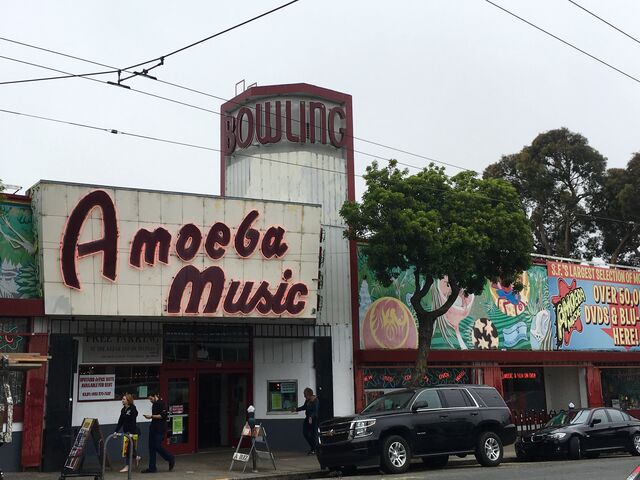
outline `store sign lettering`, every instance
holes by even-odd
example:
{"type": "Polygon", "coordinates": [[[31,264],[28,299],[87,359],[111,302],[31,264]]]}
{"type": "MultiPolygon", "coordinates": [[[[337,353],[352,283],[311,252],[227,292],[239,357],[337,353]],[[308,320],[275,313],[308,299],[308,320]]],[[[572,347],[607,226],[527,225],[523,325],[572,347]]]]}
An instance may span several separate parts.
{"type": "Polygon", "coordinates": [[[575,279],[569,286],[562,278],[558,282],[559,294],[552,297],[552,303],[555,309],[557,328],[557,345],[569,345],[570,339],[573,331],[582,332],[583,328],[581,318],[581,306],[586,300],[586,296],[584,291],[581,287],[577,287],[575,279]]]}
{"type": "Polygon", "coordinates": [[[252,108],[245,106],[238,109],[234,116],[226,115],[223,120],[225,154],[231,154],[238,148],[246,148],[250,146],[256,141],[262,145],[278,143],[284,139],[293,143],[319,143],[325,145],[329,143],[337,148],[345,147],[348,135],[345,109],[341,107],[328,108],[323,102],[310,101],[308,107],[304,101],[299,101],[297,118],[293,118],[292,102],[288,100],[284,102],[278,101],[272,102],[258,103],[252,108]]]}
{"type": "MultiPolygon", "coordinates": [[[[305,310],[309,290],[305,284],[292,282],[292,269],[284,269],[280,283],[273,287],[266,281],[227,281],[226,273],[220,266],[212,265],[201,271],[193,265],[184,265],[172,280],[167,299],[167,313],[172,314],[215,314],[221,307],[226,313],[247,315],[256,312],[260,314],[297,315],[305,310]],[[189,291],[186,306],[183,312],[183,297],[189,291]],[[199,312],[203,301],[205,307],[199,312]]],[[[235,232],[225,223],[217,222],[212,225],[205,236],[197,225],[189,223],[182,226],[175,236],[163,226],[151,231],[141,228],[132,237],[129,253],[129,266],[140,269],[146,265],[152,267],[158,263],[169,264],[171,246],[182,263],[191,262],[202,248],[211,261],[221,259],[229,249],[233,249],[240,258],[250,258],[258,249],[265,259],[281,258],[286,255],[289,248],[285,240],[286,231],[280,226],[272,226],[261,232],[252,227],[259,216],[258,210],[251,210],[244,218],[235,232]]],[[[81,285],[78,275],[78,261],[90,255],[101,254],[101,275],[112,282],[117,282],[118,250],[120,235],[114,202],[105,191],[95,190],[81,199],[71,213],[62,237],[60,257],[62,278],[65,286],[80,291],[81,285]],[[82,229],[94,209],[100,209],[102,226],[102,237],[83,243],[79,241],[82,229]]]]}

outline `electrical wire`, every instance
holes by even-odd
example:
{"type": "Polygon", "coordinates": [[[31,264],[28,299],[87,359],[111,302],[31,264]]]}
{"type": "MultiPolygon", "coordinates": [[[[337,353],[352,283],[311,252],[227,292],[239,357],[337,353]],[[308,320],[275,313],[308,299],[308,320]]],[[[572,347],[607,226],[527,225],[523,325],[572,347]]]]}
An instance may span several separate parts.
{"type": "Polygon", "coordinates": [[[578,3],[572,0],[567,0],[572,4],[581,9],[602,22],[626,36],[635,42],[640,44],[640,40],[639,40],[621,29],[599,16],[578,3]]]}
{"type": "Polygon", "coordinates": [[[640,83],[640,79],[618,68],[595,56],[554,34],[533,23],[503,7],[489,0],[484,1],[521,21],[536,29],[557,40],[575,50],[583,54],[617,72],[638,83],[640,83]]]}
{"type": "MultiPolygon", "coordinates": [[[[156,58],[133,65],[123,69],[106,65],[79,57],[32,45],[26,43],[4,38],[0,38],[1,40],[28,47],[37,49],[51,53],[86,62],[112,69],[108,71],[91,73],[77,74],[66,74],[65,76],[51,77],[46,77],[0,82],[0,85],[14,84],[55,80],[67,78],[74,78],[95,76],[118,73],[122,71],[129,73],[133,76],[147,76],[148,69],[141,72],[131,72],[130,70],[140,66],[159,61],[163,64],[165,59],[176,54],[236,29],[247,24],[276,12],[298,2],[300,0],[293,0],[287,3],[218,32],[205,38],[156,58]]],[[[151,68],[156,68],[158,65],[151,68]]]]}
{"type": "MultiPolygon", "coordinates": [[[[116,129],[96,126],[87,124],[48,117],[5,109],[0,109],[0,112],[20,116],[73,126],[136,138],[181,146],[220,153],[222,150],[211,147],[157,137],[148,135],[134,133],[116,129]]],[[[234,153],[234,156],[257,159],[275,163],[321,171],[343,175],[348,175],[345,171],[334,170],[310,165],[299,164],[260,156],[238,153],[234,153]]],[[[575,213],[576,216],[613,221],[635,226],[640,224],[632,221],[625,221],[608,217],[585,214],[575,213]]],[[[505,204],[504,200],[480,194],[480,198],[505,204]]],[[[433,191],[446,192],[449,190],[432,187],[423,187],[433,191]]],[[[353,173],[355,177],[365,178],[362,175],[353,173]]],[[[515,207],[519,208],[522,206],[518,205],[515,207]]]]}
{"type": "MultiPolygon", "coordinates": [[[[225,116],[221,112],[198,106],[190,103],[184,102],[168,97],[156,94],[125,85],[121,85],[111,82],[89,77],[76,75],[76,77],[85,79],[100,83],[121,87],[134,92],[157,99],[187,107],[195,109],[220,116],[225,116]]],[[[43,65],[30,62],[10,57],[0,55],[0,59],[2,59],[24,64],[60,73],[68,73],[68,72],[43,65]]],[[[387,148],[409,154],[432,161],[432,162],[451,166],[468,171],[472,170],[445,162],[440,161],[402,150],[391,147],[385,147],[387,148]]],[[[381,156],[353,149],[355,153],[386,161],[390,160],[381,156]]],[[[419,170],[424,168],[418,166],[406,163],[407,162],[397,161],[398,165],[419,170]]],[[[363,139],[359,140],[381,146],[385,146],[383,144],[363,139]]],[[[292,119],[298,122],[300,120],[292,119]]]]}
{"type": "MultiPolygon", "coordinates": [[[[435,163],[466,171],[476,172],[471,169],[423,155],[394,147],[346,133],[345,135],[359,141],[377,146],[408,155],[423,159],[435,163]]],[[[106,84],[115,85],[146,95],[169,102],[215,114],[219,116],[224,116],[223,113],[208,109],[160,95],[133,88],[127,85],[116,84],[113,82],[100,81],[106,84]]],[[[143,75],[142,77],[151,79],[167,85],[202,95],[238,105],[242,104],[226,98],[174,83],[143,75]]],[[[41,47],[24,43],[2,37],[0,37],[0,40],[6,41],[90,63],[108,68],[115,68],[108,65],[55,51],[41,47]]],[[[99,80],[90,78],[90,76],[81,74],[76,75],[69,73],[67,75],[58,77],[49,77],[7,82],[0,82],[0,85],[5,84],[20,83],[45,79],[84,78],[99,81],[99,80]]],[[[62,73],[66,73],[64,71],[14,58],[0,55],[0,59],[8,60],[62,73]]],[[[363,151],[353,150],[357,153],[374,158],[382,159],[387,161],[389,160],[381,156],[368,153],[363,151]]],[[[420,170],[424,168],[399,161],[399,165],[420,170]]],[[[293,118],[291,121],[299,124],[301,120],[293,118]]],[[[104,73],[113,73],[118,70],[114,71],[104,73]]],[[[283,114],[280,118],[285,118],[283,114]]]]}
{"type": "Polygon", "coordinates": [[[247,24],[281,10],[299,1],[300,0],[291,0],[291,1],[268,11],[253,17],[240,23],[205,38],[173,51],[150,60],[133,65],[130,66],[122,70],[128,70],[150,63],[163,60],[169,57],[193,47],[243,26],[247,24]]]}

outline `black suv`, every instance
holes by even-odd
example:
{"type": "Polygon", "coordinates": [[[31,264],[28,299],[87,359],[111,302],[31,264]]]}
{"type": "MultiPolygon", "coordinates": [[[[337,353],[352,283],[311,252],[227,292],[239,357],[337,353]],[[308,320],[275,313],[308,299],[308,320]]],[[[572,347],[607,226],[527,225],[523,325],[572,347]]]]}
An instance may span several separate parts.
{"type": "Polygon", "coordinates": [[[407,470],[413,457],[421,457],[429,467],[443,467],[447,464],[449,455],[463,456],[474,453],[478,462],[484,466],[498,466],[503,458],[503,445],[514,444],[516,437],[516,428],[512,421],[510,411],[495,388],[481,385],[467,385],[461,386],[443,385],[435,387],[394,391],[375,400],[356,416],[335,418],[320,425],[317,454],[322,467],[345,472],[354,471],[357,466],[380,466],[389,473],[401,473],[407,470]]]}

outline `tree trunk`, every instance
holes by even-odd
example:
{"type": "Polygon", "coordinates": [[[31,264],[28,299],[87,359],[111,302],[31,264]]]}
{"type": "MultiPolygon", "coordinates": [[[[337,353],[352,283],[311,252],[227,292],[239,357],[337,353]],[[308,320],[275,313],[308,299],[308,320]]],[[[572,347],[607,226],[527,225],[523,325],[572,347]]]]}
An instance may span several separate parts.
{"type": "Polygon", "coordinates": [[[460,293],[460,289],[456,282],[449,275],[449,284],[451,288],[451,293],[443,305],[436,309],[431,311],[426,311],[422,306],[422,300],[429,290],[433,282],[433,278],[419,289],[419,274],[416,272],[416,290],[414,294],[411,298],[411,303],[414,308],[419,322],[418,331],[418,348],[415,368],[412,380],[412,387],[418,387],[426,373],[428,356],[431,350],[431,343],[436,319],[445,314],[454,303],[460,293]]]}
{"type": "Polygon", "coordinates": [[[418,332],[418,348],[415,369],[412,380],[412,386],[417,387],[419,386],[426,373],[428,356],[431,350],[431,344],[435,322],[437,317],[432,314],[432,312],[428,312],[421,315],[418,314],[419,327],[418,332]]]}
{"type": "Polygon", "coordinates": [[[614,264],[618,263],[618,258],[627,243],[634,235],[638,233],[638,225],[635,225],[632,230],[627,233],[621,240],[611,256],[608,263],[614,264]]]}

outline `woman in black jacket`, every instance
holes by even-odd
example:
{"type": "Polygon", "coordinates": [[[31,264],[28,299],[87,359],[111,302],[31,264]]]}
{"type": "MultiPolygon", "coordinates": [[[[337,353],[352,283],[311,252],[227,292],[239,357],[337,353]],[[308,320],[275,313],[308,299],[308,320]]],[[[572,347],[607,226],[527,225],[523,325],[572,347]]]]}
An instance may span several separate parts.
{"type": "Polygon", "coordinates": [[[305,418],[302,429],[304,437],[309,445],[310,449],[307,453],[308,455],[315,454],[316,444],[317,440],[318,414],[319,402],[317,397],[313,394],[313,390],[310,388],[305,388],[304,393],[305,403],[301,406],[293,410],[298,412],[304,410],[305,412],[305,418]]]}
{"type": "Polygon", "coordinates": [[[138,464],[140,457],[137,456],[137,447],[138,430],[136,422],[138,412],[134,404],[134,400],[131,394],[127,393],[122,398],[123,407],[115,430],[117,433],[121,428],[123,432],[131,435],[132,441],[127,443],[127,447],[125,451],[126,465],[119,471],[122,473],[128,472],[129,466],[129,450],[133,443],[133,455],[136,460],[136,464],[138,464]]]}

